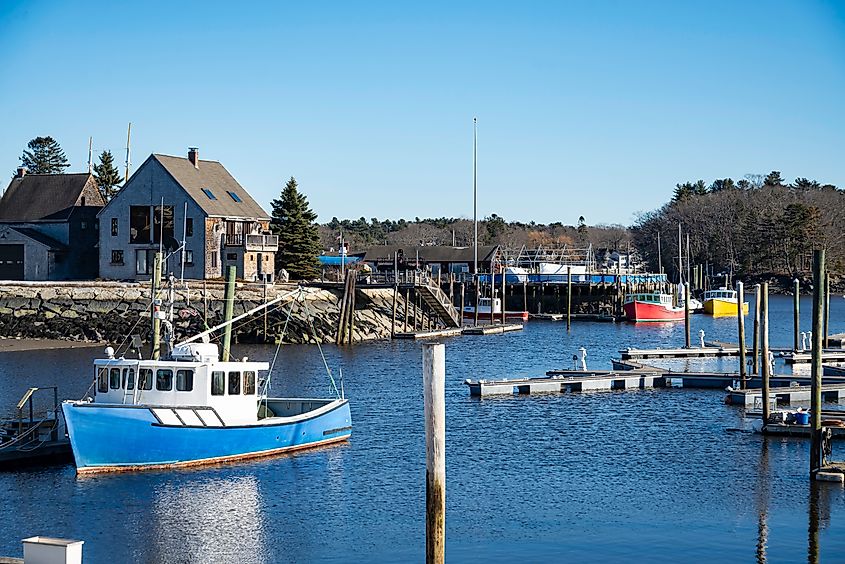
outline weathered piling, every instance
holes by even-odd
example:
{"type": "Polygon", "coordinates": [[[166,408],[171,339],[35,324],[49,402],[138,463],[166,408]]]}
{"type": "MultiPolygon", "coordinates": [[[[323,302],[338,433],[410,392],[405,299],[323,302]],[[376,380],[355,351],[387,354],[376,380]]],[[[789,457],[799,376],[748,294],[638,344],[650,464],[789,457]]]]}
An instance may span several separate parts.
{"type": "Polygon", "coordinates": [[[684,316],[685,338],[685,348],[689,349],[691,345],[690,311],[689,290],[690,292],[689,282],[684,282],[684,316]]]}
{"type": "Polygon", "coordinates": [[[829,273],[826,272],[824,278],[825,282],[824,287],[824,294],[825,298],[823,311],[824,315],[823,338],[823,347],[826,349],[829,345],[829,323],[830,301],[830,278],[829,273]]]}
{"type": "Polygon", "coordinates": [[[397,280],[394,285],[394,288],[392,304],[391,332],[391,337],[394,338],[396,333],[396,317],[397,313],[398,293],[399,289],[397,280]]]}
{"type": "Polygon", "coordinates": [[[462,282],[461,284],[460,297],[460,310],[459,310],[461,318],[461,324],[463,324],[463,317],[465,306],[465,286],[462,282]]]}
{"type": "Polygon", "coordinates": [[[759,354],[760,320],[761,298],[761,284],[755,284],[755,310],[754,325],[752,349],[753,349],[752,370],[755,375],[759,374],[759,354]]]}
{"type": "Polygon", "coordinates": [[[160,333],[161,321],[157,314],[161,304],[161,300],[159,296],[161,289],[162,253],[155,253],[154,262],[154,267],[151,291],[151,311],[150,309],[152,331],[151,346],[151,359],[158,360],[160,356],[160,333]]]}
{"type": "Polygon", "coordinates": [[[741,389],[747,389],[747,383],[746,352],[744,318],[743,306],[744,298],[744,290],[742,282],[736,282],[737,300],[738,339],[739,349],[739,369],[741,389]]]}
{"type": "Polygon", "coordinates": [[[567,296],[566,327],[568,332],[571,328],[571,320],[572,298],[572,279],[571,266],[567,266],[567,296]]]}
{"type": "Polygon", "coordinates": [[[762,372],[762,416],[764,425],[767,424],[770,416],[770,407],[769,403],[770,391],[770,364],[768,358],[769,350],[768,327],[768,283],[764,282],[760,287],[759,300],[761,310],[760,315],[760,332],[762,372]]]}
{"type": "Polygon", "coordinates": [[[504,325],[506,321],[506,281],[505,270],[503,267],[502,272],[501,297],[501,323],[504,325]]]}
{"type": "Polygon", "coordinates": [[[445,559],[445,385],[445,346],[441,343],[425,343],[423,347],[423,374],[426,451],[426,564],[442,564],[445,559]]]}
{"type": "Polygon", "coordinates": [[[799,339],[800,331],[800,315],[799,317],[800,301],[799,293],[800,287],[800,283],[798,279],[794,279],[793,286],[793,350],[797,353],[800,349],[800,343],[799,339]]]}
{"type": "Polygon", "coordinates": [[[478,326],[479,316],[479,299],[480,295],[478,279],[475,274],[473,277],[474,282],[475,296],[474,303],[475,307],[474,316],[474,326],[478,326]]]}
{"type": "Polygon", "coordinates": [[[822,457],[821,397],[822,377],[822,337],[825,297],[825,249],[818,249],[813,252],[813,275],[814,285],[813,290],[812,333],[811,398],[811,418],[810,425],[811,429],[810,468],[810,479],[814,481],[817,472],[821,469],[822,457]]]}
{"type": "MultiPolygon", "coordinates": [[[[227,274],[224,298],[224,323],[232,320],[233,313],[235,289],[236,269],[235,265],[227,267],[227,274]]],[[[222,362],[228,362],[230,358],[230,353],[232,330],[232,326],[230,322],[224,329],[223,341],[222,345],[223,349],[222,358],[222,362]]]]}

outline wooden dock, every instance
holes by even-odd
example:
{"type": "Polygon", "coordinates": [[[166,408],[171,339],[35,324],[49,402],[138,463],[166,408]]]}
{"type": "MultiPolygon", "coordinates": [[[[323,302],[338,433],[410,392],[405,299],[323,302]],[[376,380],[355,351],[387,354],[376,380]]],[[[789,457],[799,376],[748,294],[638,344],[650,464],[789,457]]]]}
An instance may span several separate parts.
{"type": "MultiPolygon", "coordinates": [[[[763,435],[809,438],[811,429],[809,425],[784,424],[778,423],[770,423],[763,426],[761,431],[763,435]]],[[[834,426],[830,426],[831,438],[840,439],[845,438],[845,427],[834,426]]]]}
{"type": "MultiPolygon", "coordinates": [[[[811,385],[792,385],[788,387],[777,387],[773,386],[769,397],[776,398],[777,404],[786,405],[801,402],[810,402],[811,396],[811,385]]],[[[725,402],[731,405],[754,407],[761,405],[762,399],[762,391],[758,389],[739,390],[735,389],[729,392],[725,402]]],[[[845,383],[822,385],[821,393],[823,402],[839,402],[845,398],[845,383]]]]}
{"type": "Polygon", "coordinates": [[[739,347],[722,347],[704,346],[706,347],[676,348],[641,349],[631,348],[623,349],[619,351],[622,360],[639,359],[660,359],[673,358],[677,359],[690,358],[719,357],[739,356],[739,347]]]}
{"type": "Polygon", "coordinates": [[[461,328],[446,328],[444,329],[428,330],[412,332],[398,332],[393,335],[393,338],[398,339],[409,339],[414,340],[456,336],[461,335],[463,331],[461,328]]]}
{"type": "Polygon", "coordinates": [[[513,395],[547,393],[564,393],[644,389],[663,386],[662,376],[658,373],[635,371],[574,371],[560,370],[551,372],[544,377],[486,380],[466,380],[465,384],[469,387],[471,396],[513,395]]]}
{"type": "Polygon", "coordinates": [[[523,324],[496,324],[480,325],[472,327],[465,327],[462,332],[465,335],[483,335],[498,334],[515,331],[519,331],[524,328],[523,324]]]}
{"type": "MultiPolygon", "coordinates": [[[[810,363],[812,355],[811,352],[790,352],[782,354],[786,364],[790,365],[795,364],[810,363]]],[[[835,351],[825,350],[822,354],[822,362],[841,362],[845,361],[845,351],[835,351]]]]}

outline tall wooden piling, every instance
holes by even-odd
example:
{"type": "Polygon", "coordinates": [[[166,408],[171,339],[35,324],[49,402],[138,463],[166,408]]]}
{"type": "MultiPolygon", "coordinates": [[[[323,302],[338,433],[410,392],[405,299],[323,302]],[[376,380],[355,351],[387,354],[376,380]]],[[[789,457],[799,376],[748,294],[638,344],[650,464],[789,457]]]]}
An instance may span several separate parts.
{"type": "Polygon", "coordinates": [[[825,271],[824,281],[825,279],[824,292],[825,297],[823,310],[824,314],[823,335],[823,348],[827,349],[829,345],[829,323],[830,301],[830,279],[829,272],[825,271]]]}
{"type": "Polygon", "coordinates": [[[397,301],[398,303],[398,281],[396,281],[394,285],[394,289],[392,307],[391,330],[391,337],[395,337],[396,329],[397,301]]]}
{"type": "Polygon", "coordinates": [[[155,253],[154,260],[154,268],[151,289],[151,311],[152,327],[151,350],[151,359],[158,360],[160,356],[160,333],[161,321],[156,314],[160,310],[161,302],[158,296],[161,290],[162,264],[162,253],[155,253]]]}
{"type": "Polygon", "coordinates": [[[690,287],[689,282],[685,282],[683,286],[684,288],[684,317],[685,339],[685,348],[689,349],[691,346],[691,338],[690,315],[690,296],[689,298],[690,287]]]}
{"type": "Polygon", "coordinates": [[[825,249],[818,249],[813,252],[813,295],[811,361],[811,419],[810,423],[811,433],[810,464],[810,479],[814,480],[817,472],[821,469],[822,457],[821,396],[822,376],[823,328],[825,297],[825,249]]]}
{"type": "Polygon", "coordinates": [[[425,343],[423,347],[423,373],[426,452],[426,564],[443,564],[445,560],[445,441],[445,346],[441,343],[425,343]]]}
{"type": "Polygon", "coordinates": [[[755,284],[755,311],[752,350],[753,348],[752,369],[754,375],[759,374],[759,361],[760,325],[761,293],[761,284],[755,284]]]}
{"type": "Polygon", "coordinates": [[[403,331],[407,333],[409,329],[409,310],[410,294],[410,290],[406,289],[405,293],[404,312],[404,320],[403,331]]]}
{"type": "Polygon", "coordinates": [[[800,342],[799,338],[800,332],[800,299],[799,295],[800,287],[800,283],[798,279],[794,279],[793,284],[793,351],[796,352],[800,350],[800,342]]]}
{"type": "Polygon", "coordinates": [[[768,283],[764,282],[760,288],[761,295],[759,300],[761,305],[760,324],[761,357],[762,367],[762,404],[763,421],[764,425],[768,422],[770,415],[770,407],[769,403],[770,391],[770,365],[768,355],[769,355],[768,322],[768,283]]]}
{"type": "Polygon", "coordinates": [[[741,389],[747,389],[747,383],[746,352],[744,318],[743,306],[744,300],[744,290],[742,282],[736,282],[737,300],[738,339],[739,349],[739,369],[741,389]]]}
{"type": "Polygon", "coordinates": [[[567,266],[567,303],[566,322],[566,326],[568,332],[571,328],[571,319],[572,297],[572,279],[571,266],[567,266]]]}
{"type": "Polygon", "coordinates": [[[527,278],[523,280],[523,311],[528,311],[527,285],[527,278]]]}
{"type": "Polygon", "coordinates": [[[465,285],[463,281],[461,281],[460,292],[460,308],[459,312],[461,325],[463,325],[463,318],[465,306],[465,285]]]}
{"type": "Polygon", "coordinates": [[[479,316],[479,299],[480,295],[478,279],[476,275],[473,276],[475,291],[475,298],[474,302],[475,306],[474,317],[474,326],[478,326],[479,316]]]}
{"type": "Polygon", "coordinates": [[[502,278],[501,291],[501,323],[504,325],[506,322],[506,277],[504,267],[501,274],[502,278]]]}
{"type": "MultiPolygon", "coordinates": [[[[235,265],[227,267],[227,273],[224,297],[224,322],[228,322],[232,320],[233,310],[235,289],[236,269],[235,265]]],[[[231,323],[224,327],[222,362],[228,362],[230,358],[230,350],[232,330],[231,323]]]]}

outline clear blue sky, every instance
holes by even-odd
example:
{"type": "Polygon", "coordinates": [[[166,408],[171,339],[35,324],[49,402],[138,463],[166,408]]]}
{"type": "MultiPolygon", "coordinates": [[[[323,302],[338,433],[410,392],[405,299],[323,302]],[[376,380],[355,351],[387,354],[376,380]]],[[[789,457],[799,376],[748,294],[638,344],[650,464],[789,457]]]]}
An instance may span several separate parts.
{"type": "Polygon", "coordinates": [[[75,171],[85,170],[89,135],[97,152],[108,148],[123,162],[127,122],[133,122],[133,162],[137,167],[151,152],[184,155],[188,146],[199,146],[201,157],[221,161],[267,210],[289,176],[295,176],[322,222],[337,218],[472,216],[472,116],[479,118],[479,216],[497,213],[510,220],[575,223],[581,214],[591,223],[631,223],[636,212],[657,208],[669,198],[676,182],[781,170],[787,180],[802,176],[845,186],[845,3],[828,1],[692,2],[359,2],[64,2],[57,0],[3,1],[0,5],[0,172],[10,176],[28,139],[49,134],[62,143],[75,171]]]}

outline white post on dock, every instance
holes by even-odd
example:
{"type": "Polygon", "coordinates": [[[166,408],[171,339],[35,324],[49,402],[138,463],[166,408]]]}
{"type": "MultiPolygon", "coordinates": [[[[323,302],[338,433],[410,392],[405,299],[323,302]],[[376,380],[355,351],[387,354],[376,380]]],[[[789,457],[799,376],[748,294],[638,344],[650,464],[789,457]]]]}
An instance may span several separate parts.
{"type": "Polygon", "coordinates": [[[822,376],[823,332],[825,296],[825,249],[818,249],[813,252],[813,300],[812,323],[813,334],[811,341],[812,354],[811,375],[811,414],[810,426],[811,432],[810,465],[810,479],[815,481],[817,472],[821,470],[823,454],[822,453],[821,398],[822,376]]]}
{"type": "Polygon", "coordinates": [[[743,283],[739,281],[736,283],[737,299],[738,343],[739,347],[739,372],[741,389],[747,389],[747,384],[746,350],[745,337],[745,331],[743,305],[744,301],[744,290],[743,283]]]}
{"type": "Polygon", "coordinates": [[[425,343],[423,347],[423,373],[426,450],[426,564],[443,564],[445,560],[445,377],[445,346],[441,343],[425,343]]]}
{"type": "Polygon", "coordinates": [[[769,350],[768,329],[768,283],[764,282],[761,287],[758,300],[760,304],[760,339],[762,350],[762,402],[763,424],[766,425],[771,415],[769,401],[770,392],[769,388],[770,366],[768,359],[769,350]]]}

